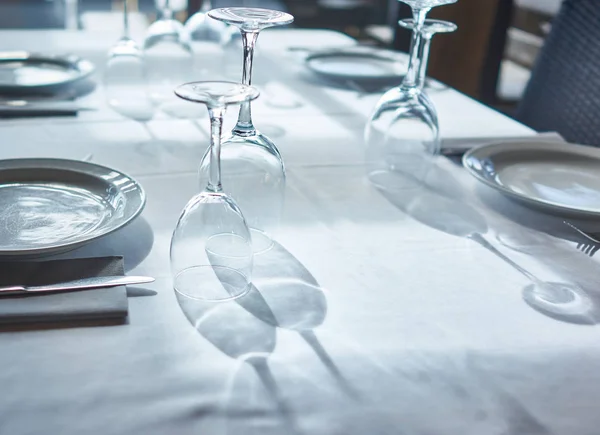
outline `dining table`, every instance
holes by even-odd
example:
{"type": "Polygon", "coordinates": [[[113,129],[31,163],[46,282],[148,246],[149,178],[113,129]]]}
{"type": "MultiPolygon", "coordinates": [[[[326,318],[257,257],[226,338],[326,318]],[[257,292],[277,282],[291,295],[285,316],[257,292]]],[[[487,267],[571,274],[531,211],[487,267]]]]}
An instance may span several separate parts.
{"type": "MultiPolygon", "coordinates": [[[[94,108],[69,117],[44,117],[0,120],[0,159],[41,157],[81,160],[119,170],[138,180],[148,199],[142,215],[126,227],[57,258],[123,255],[127,274],[153,276],[156,282],[128,288],[128,316],[124,322],[3,325],[0,329],[0,435],[132,434],[491,435],[596,435],[600,432],[600,329],[600,311],[582,317],[564,318],[535,310],[523,300],[523,290],[536,280],[576,284],[600,308],[597,259],[577,249],[584,242],[560,217],[527,207],[474,180],[455,158],[438,157],[427,189],[403,195],[380,191],[366,177],[363,131],[380,92],[364,92],[317,77],[304,63],[305,51],[356,45],[352,37],[325,29],[291,29],[264,30],[258,41],[253,82],[262,94],[252,105],[255,126],[275,142],[287,167],[284,212],[272,249],[255,256],[251,295],[231,301],[207,303],[195,318],[187,318],[178,305],[170,276],[169,247],[173,229],[186,202],[199,191],[198,167],[209,142],[209,122],[206,113],[192,119],[161,113],[144,123],[128,119],[111,110],[103,93],[103,67],[108,49],[119,37],[118,32],[79,30],[0,30],[1,49],[78,55],[95,63],[94,89],[78,101],[94,108]]],[[[460,144],[517,138],[535,139],[536,131],[434,80],[428,92],[438,111],[442,143],[460,144]]],[[[193,48],[197,79],[240,80],[242,54],[211,43],[196,43],[193,48]]],[[[228,110],[225,131],[233,125],[238,111],[228,110]]]]}

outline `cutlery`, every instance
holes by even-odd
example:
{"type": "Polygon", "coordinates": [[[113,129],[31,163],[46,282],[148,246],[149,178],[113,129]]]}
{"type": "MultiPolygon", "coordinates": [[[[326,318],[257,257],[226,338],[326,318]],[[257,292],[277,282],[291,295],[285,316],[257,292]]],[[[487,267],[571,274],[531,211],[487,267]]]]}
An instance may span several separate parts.
{"type": "Polygon", "coordinates": [[[577,245],[577,249],[579,250],[590,257],[592,257],[600,248],[600,246],[599,246],[595,244],[582,243],[578,243],[577,245]]]}
{"type": "Polygon", "coordinates": [[[337,50],[342,50],[350,48],[365,47],[371,48],[373,47],[359,44],[343,44],[345,45],[324,46],[318,47],[320,46],[290,46],[286,48],[287,51],[292,52],[315,52],[337,50]]]}
{"type": "Polygon", "coordinates": [[[591,233],[585,232],[581,230],[569,222],[564,220],[563,223],[593,243],[581,242],[577,243],[577,249],[587,255],[591,257],[600,249],[600,236],[595,233],[591,233]]]}
{"type": "Polygon", "coordinates": [[[528,141],[534,141],[538,140],[564,142],[564,140],[557,132],[546,132],[535,135],[528,136],[498,137],[476,137],[454,138],[448,138],[442,139],[441,155],[448,157],[462,157],[466,152],[475,147],[492,143],[505,142],[528,141]]]}
{"type": "Polygon", "coordinates": [[[600,236],[599,234],[586,232],[580,229],[571,223],[567,221],[563,221],[563,223],[571,228],[589,240],[597,244],[600,244],[600,236]]]}
{"type": "Polygon", "coordinates": [[[81,105],[81,104],[69,101],[48,101],[10,100],[0,100],[0,117],[55,116],[75,116],[80,111],[87,111],[96,110],[94,107],[81,105]]]}
{"type": "Polygon", "coordinates": [[[100,277],[93,277],[70,281],[38,286],[10,286],[0,287],[0,295],[30,294],[52,292],[60,292],[81,290],[110,287],[125,285],[137,284],[153,282],[155,278],[142,276],[102,276],[100,277]]]}

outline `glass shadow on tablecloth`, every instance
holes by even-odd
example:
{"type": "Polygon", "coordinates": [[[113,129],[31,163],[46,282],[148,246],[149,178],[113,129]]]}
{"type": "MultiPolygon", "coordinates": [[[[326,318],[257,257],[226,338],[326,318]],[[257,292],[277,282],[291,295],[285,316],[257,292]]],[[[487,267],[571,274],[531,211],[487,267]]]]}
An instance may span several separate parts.
{"type": "Polygon", "coordinates": [[[323,290],[309,271],[288,251],[276,241],[270,250],[255,256],[252,287],[248,293],[232,301],[218,303],[189,298],[175,291],[179,304],[187,319],[201,335],[227,356],[246,363],[255,371],[286,428],[288,433],[298,433],[293,411],[283,396],[269,366],[268,359],[275,349],[277,328],[295,331],[305,340],[331,375],[338,386],[349,396],[357,397],[352,388],[320,342],[314,331],[325,320],[327,312],[327,301],[323,290]]]}
{"type": "MultiPolygon", "coordinates": [[[[598,219],[588,218],[572,215],[549,214],[541,212],[525,206],[514,200],[510,199],[487,187],[482,185],[477,187],[476,194],[483,203],[490,208],[511,221],[517,222],[524,227],[542,234],[546,234],[564,241],[578,243],[591,241],[581,235],[564,223],[566,221],[585,231],[593,233],[600,232],[600,223],[598,219]]],[[[517,241],[505,238],[500,240],[504,244],[513,249],[524,252],[528,250],[528,247],[518,243],[517,241]]]]}
{"type": "MultiPolygon", "coordinates": [[[[237,302],[249,298],[248,304],[252,304],[254,300],[261,299],[255,294],[259,292],[254,286],[249,291],[234,301],[217,302],[191,298],[179,292],[175,292],[177,300],[185,316],[194,328],[209,342],[224,354],[233,359],[240,361],[240,365],[227,384],[228,390],[221,411],[227,416],[234,412],[234,406],[230,403],[237,398],[243,402],[245,398],[239,394],[234,394],[235,379],[246,364],[253,369],[265,390],[270,401],[275,404],[275,411],[287,429],[294,429],[296,425],[292,412],[287,402],[283,398],[277,383],[268,364],[268,359],[274,350],[276,343],[276,327],[262,321],[240,306],[237,302]]],[[[298,430],[291,430],[292,434],[298,430]]]]}
{"type": "Polygon", "coordinates": [[[486,218],[466,197],[456,179],[447,171],[440,167],[439,160],[431,165],[425,177],[414,177],[404,172],[404,180],[399,190],[396,178],[387,190],[385,185],[377,185],[378,189],[386,199],[413,218],[425,225],[448,234],[471,240],[478,244],[525,276],[531,282],[523,289],[522,296],[526,303],[534,309],[550,317],[567,322],[581,324],[597,324],[596,305],[585,290],[569,282],[553,282],[542,280],[499,250],[489,240],[492,232],[486,218]]]}
{"type": "Polygon", "coordinates": [[[264,322],[273,326],[298,333],[312,349],[342,391],[350,397],[357,399],[357,394],[321,343],[314,330],[325,321],[327,313],[327,300],[324,290],[306,267],[284,247],[275,240],[273,246],[269,251],[254,256],[253,285],[258,291],[252,293],[249,297],[236,301],[246,310],[264,322]]]}

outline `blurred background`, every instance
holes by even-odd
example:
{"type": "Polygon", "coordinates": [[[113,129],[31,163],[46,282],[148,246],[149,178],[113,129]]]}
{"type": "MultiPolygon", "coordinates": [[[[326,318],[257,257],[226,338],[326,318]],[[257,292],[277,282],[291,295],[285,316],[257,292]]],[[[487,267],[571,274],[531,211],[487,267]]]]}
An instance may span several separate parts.
{"type": "MultiPolygon", "coordinates": [[[[430,18],[441,18],[458,23],[458,32],[433,41],[429,75],[486,104],[512,115],[522,97],[536,58],[551,28],[553,19],[560,7],[561,0],[459,0],[457,4],[433,9],[430,18]]],[[[324,28],[338,30],[358,39],[362,43],[397,50],[408,51],[411,33],[396,26],[397,19],[410,16],[410,8],[394,0],[212,0],[212,7],[243,5],[276,9],[288,11],[296,17],[294,26],[300,28],[324,28]]],[[[54,28],[88,29],[101,31],[109,26],[119,26],[112,11],[122,8],[122,1],[104,0],[0,0],[0,28],[46,29],[54,28]]],[[[131,13],[131,26],[144,28],[156,18],[156,0],[127,0],[131,13]]],[[[181,22],[201,8],[203,0],[170,0],[170,5],[181,22]]]]}

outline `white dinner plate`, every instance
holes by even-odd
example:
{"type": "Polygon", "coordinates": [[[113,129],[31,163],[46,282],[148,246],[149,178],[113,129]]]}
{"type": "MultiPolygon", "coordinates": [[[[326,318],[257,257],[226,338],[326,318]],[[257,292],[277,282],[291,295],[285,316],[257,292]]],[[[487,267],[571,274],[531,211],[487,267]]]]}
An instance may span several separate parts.
{"type": "Polygon", "coordinates": [[[565,143],[539,142],[507,142],[487,145],[475,148],[466,153],[463,158],[463,166],[480,181],[506,195],[534,207],[553,213],[577,215],[584,217],[600,217],[600,149],[584,146],[565,143]]]}
{"type": "Polygon", "coordinates": [[[36,92],[54,92],[85,78],[94,72],[94,65],[90,62],[75,55],[57,56],[35,54],[24,51],[0,52],[0,93],[19,93],[26,94],[36,92]]]}
{"type": "Polygon", "coordinates": [[[145,204],[145,194],[141,186],[129,176],[109,168],[85,162],[59,159],[11,159],[0,161],[0,256],[38,256],[68,251],[122,228],[140,214],[145,204]]]}
{"type": "Polygon", "coordinates": [[[317,74],[334,80],[394,80],[399,84],[406,72],[407,66],[404,58],[395,53],[384,50],[367,47],[350,47],[332,50],[315,52],[306,57],[306,64],[308,68],[317,74]]]}

